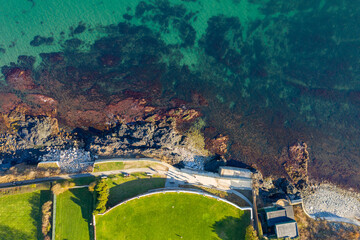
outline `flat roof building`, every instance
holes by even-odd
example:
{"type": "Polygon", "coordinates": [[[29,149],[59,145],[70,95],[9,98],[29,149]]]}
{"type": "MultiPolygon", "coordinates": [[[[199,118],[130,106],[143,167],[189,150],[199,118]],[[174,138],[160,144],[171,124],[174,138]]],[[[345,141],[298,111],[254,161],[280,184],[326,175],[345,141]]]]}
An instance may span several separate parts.
{"type": "Polygon", "coordinates": [[[294,238],[298,236],[298,231],[297,224],[294,217],[293,207],[291,206],[276,206],[269,208],[265,209],[266,217],[266,219],[268,227],[274,228],[277,236],[277,238],[294,238]]]}
{"type": "Polygon", "coordinates": [[[230,177],[238,177],[251,178],[251,171],[247,169],[241,168],[231,167],[221,166],[219,169],[219,174],[223,176],[230,177]]]}

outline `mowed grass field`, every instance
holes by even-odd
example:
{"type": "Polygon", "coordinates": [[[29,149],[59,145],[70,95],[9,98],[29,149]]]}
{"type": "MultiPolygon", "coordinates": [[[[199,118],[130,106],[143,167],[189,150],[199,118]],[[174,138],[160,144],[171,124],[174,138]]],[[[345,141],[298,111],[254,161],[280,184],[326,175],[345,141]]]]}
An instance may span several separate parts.
{"type": "Polygon", "coordinates": [[[108,181],[110,189],[110,193],[108,203],[108,207],[114,206],[120,202],[130,198],[146,192],[152,189],[161,188],[165,187],[166,178],[163,176],[159,176],[155,175],[151,177],[147,176],[143,173],[137,173],[131,175],[128,177],[124,177],[120,175],[113,176],[108,178],[108,181]]]}
{"type": "Polygon", "coordinates": [[[31,240],[42,239],[41,228],[41,208],[42,204],[51,199],[51,195],[50,191],[43,190],[39,191],[12,195],[2,196],[0,198],[0,240],[31,240]]]}
{"type": "Polygon", "coordinates": [[[128,239],[134,240],[141,239],[141,240],[183,239],[244,239],[246,227],[250,224],[250,213],[247,211],[242,211],[232,206],[221,201],[199,195],[180,193],[168,193],[164,194],[159,194],[134,200],[117,207],[103,216],[99,215],[95,218],[97,226],[96,231],[97,239],[107,240],[128,239]]]}
{"type": "Polygon", "coordinates": [[[94,168],[94,172],[110,171],[113,170],[120,170],[124,169],[124,163],[122,162],[110,162],[106,163],[106,162],[104,163],[99,163],[95,164],[94,168]]]}
{"type": "Polygon", "coordinates": [[[71,189],[57,196],[56,224],[56,231],[55,235],[57,240],[87,240],[92,239],[91,236],[93,230],[91,225],[92,219],[93,197],[91,193],[89,192],[87,187],[81,188],[71,189]]]}

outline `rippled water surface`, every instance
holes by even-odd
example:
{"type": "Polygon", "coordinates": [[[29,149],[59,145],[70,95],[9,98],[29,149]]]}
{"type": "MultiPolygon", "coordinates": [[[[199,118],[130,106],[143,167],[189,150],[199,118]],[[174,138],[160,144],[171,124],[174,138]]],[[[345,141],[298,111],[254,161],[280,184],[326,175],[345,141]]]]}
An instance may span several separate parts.
{"type": "MultiPolygon", "coordinates": [[[[283,148],[300,139],[308,143],[311,159],[309,170],[313,178],[330,180],[350,186],[359,187],[360,157],[359,107],[360,103],[360,5],[357,1],[293,0],[287,1],[263,0],[161,0],[157,1],[119,0],[26,0],[8,1],[0,0],[0,66],[9,66],[11,62],[31,68],[38,84],[43,84],[47,94],[59,101],[63,100],[62,88],[48,83],[49,79],[72,85],[72,94],[86,95],[91,88],[104,95],[120,95],[129,90],[139,92],[152,99],[159,97],[164,100],[152,104],[164,107],[171,107],[171,100],[180,99],[201,110],[207,125],[216,128],[216,132],[229,135],[231,144],[227,158],[244,162],[274,174],[284,174],[280,159],[283,148]],[[60,64],[44,53],[61,52],[64,61],[60,64]],[[17,62],[20,55],[34,56],[35,63],[28,59],[17,62]],[[44,70],[49,74],[44,78],[44,70]]],[[[8,92],[5,77],[1,76],[1,92],[8,92]]],[[[3,67],[3,74],[9,68],[3,67]]],[[[59,117],[64,117],[59,109],[59,117]]]]}

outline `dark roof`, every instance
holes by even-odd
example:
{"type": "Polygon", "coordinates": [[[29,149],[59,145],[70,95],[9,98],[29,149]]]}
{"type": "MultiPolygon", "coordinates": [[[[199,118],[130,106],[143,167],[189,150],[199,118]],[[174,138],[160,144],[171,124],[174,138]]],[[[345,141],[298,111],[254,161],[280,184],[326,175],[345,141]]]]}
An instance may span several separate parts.
{"type": "Polygon", "coordinates": [[[295,220],[293,208],[293,206],[285,206],[284,208],[286,212],[286,216],[291,219],[295,220]]]}
{"type": "Polygon", "coordinates": [[[265,209],[267,222],[268,226],[273,226],[279,223],[285,222],[289,222],[290,220],[294,220],[294,216],[293,207],[291,206],[287,206],[283,207],[276,207],[265,209]]]}
{"type": "Polygon", "coordinates": [[[277,224],[275,225],[275,229],[277,237],[278,238],[287,238],[285,237],[293,238],[298,236],[298,232],[297,225],[296,221],[292,220],[291,221],[277,224]]]}
{"type": "Polygon", "coordinates": [[[267,222],[268,222],[268,226],[272,226],[278,223],[282,222],[287,221],[287,219],[285,209],[280,209],[282,210],[278,210],[266,212],[267,222]]]}

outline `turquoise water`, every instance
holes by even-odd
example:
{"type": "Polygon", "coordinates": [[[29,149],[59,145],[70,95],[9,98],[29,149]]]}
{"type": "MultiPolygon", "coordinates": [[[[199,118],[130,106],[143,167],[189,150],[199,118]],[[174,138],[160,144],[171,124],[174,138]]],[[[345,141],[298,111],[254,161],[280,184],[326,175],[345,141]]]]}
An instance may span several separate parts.
{"type": "MultiPolygon", "coordinates": [[[[71,27],[75,28],[80,23],[85,23],[88,29],[82,33],[75,36],[85,42],[80,49],[85,50],[98,38],[105,35],[101,29],[102,26],[118,23],[125,20],[123,16],[125,14],[134,15],[136,7],[141,0],[129,0],[125,1],[109,0],[102,1],[98,0],[66,0],[62,1],[48,0],[28,0],[7,1],[1,0],[0,21],[5,24],[0,28],[1,40],[1,47],[7,50],[2,54],[0,60],[0,65],[5,65],[16,61],[19,55],[25,55],[38,56],[38,53],[60,51],[62,48],[61,43],[64,39],[60,32],[68,33],[71,27]],[[33,48],[29,47],[29,43],[37,35],[54,38],[54,43],[47,45],[46,44],[33,48]],[[95,31],[89,32],[90,29],[95,31]]],[[[234,5],[232,0],[219,1],[215,0],[200,2],[193,1],[186,2],[186,8],[188,12],[200,12],[196,14],[196,20],[192,21],[192,25],[197,33],[197,41],[205,33],[208,19],[212,16],[220,15],[233,16],[239,17],[242,23],[246,24],[255,19],[264,17],[257,11],[258,6],[250,4],[248,1],[242,1],[234,5]]],[[[175,44],[181,41],[176,30],[170,27],[167,32],[162,32],[161,37],[167,44],[175,44]]],[[[197,54],[184,50],[182,51],[185,55],[183,62],[188,63],[197,54]]],[[[148,27],[156,31],[160,27],[149,22],[144,24],[148,27]]],[[[139,19],[133,18],[130,22],[139,25],[143,25],[139,19]]],[[[178,0],[173,0],[171,4],[184,4],[184,1],[178,0]]]]}
{"type": "MultiPolygon", "coordinates": [[[[216,133],[229,134],[230,144],[228,158],[243,162],[273,174],[284,175],[280,157],[284,148],[298,140],[306,141],[310,149],[311,159],[309,171],[312,177],[321,180],[325,179],[351,186],[359,187],[360,155],[359,147],[360,57],[360,4],[355,1],[323,1],[225,0],[117,1],[113,0],[91,1],[20,0],[14,1],[0,0],[0,19],[3,24],[0,28],[0,66],[16,63],[19,55],[35,56],[36,60],[33,70],[36,82],[44,85],[45,93],[60,102],[66,102],[65,94],[73,94],[90,98],[88,90],[94,89],[104,96],[116,95],[120,97],[128,90],[139,92],[152,100],[152,104],[159,107],[171,107],[174,99],[179,99],[202,112],[207,125],[216,128],[216,133]],[[42,53],[59,52],[64,55],[65,62],[60,64],[49,63],[42,53]],[[42,74],[44,69],[50,72],[51,78],[69,87],[56,90],[54,83],[50,85],[42,74]],[[207,104],[199,104],[198,95],[206,99],[207,104]],[[69,67],[77,69],[77,75],[69,72],[69,67]]],[[[59,119],[66,119],[68,108],[59,108],[59,119]]],[[[4,92],[6,88],[5,77],[1,76],[4,92]]],[[[86,110],[97,110],[95,106],[88,106],[86,110]]]]}

